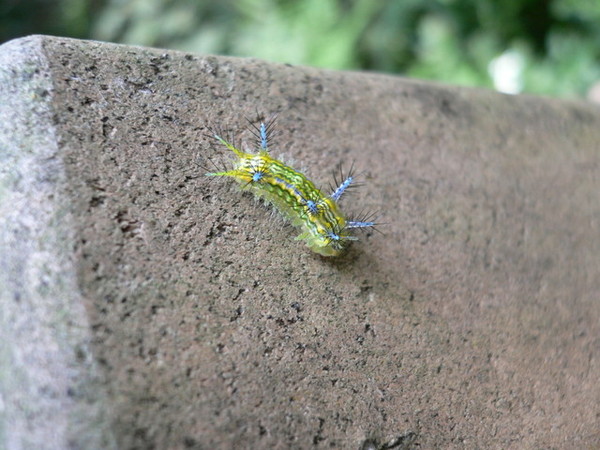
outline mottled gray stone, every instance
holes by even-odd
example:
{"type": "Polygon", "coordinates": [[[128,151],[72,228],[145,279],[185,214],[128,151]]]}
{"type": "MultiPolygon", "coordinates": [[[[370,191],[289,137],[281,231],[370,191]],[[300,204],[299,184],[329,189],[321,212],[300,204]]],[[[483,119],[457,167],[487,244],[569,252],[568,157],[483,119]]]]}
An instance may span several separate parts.
{"type": "Polygon", "coordinates": [[[600,108],[587,104],[439,85],[374,74],[325,71],[242,59],[197,55],[35,35],[0,46],[0,283],[0,393],[0,434],[7,448],[227,448],[411,448],[591,448],[600,446],[600,108]],[[225,180],[203,178],[203,167],[230,157],[204,134],[214,125],[249,143],[246,120],[277,113],[280,133],[272,152],[293,160],[324,187],[337,163],[354,164],[366,184],[343,202],[347,210],[379,209],[384,234],[368,234],[337,261],[316,256],[294,239],[296,232],[225,180]]]}
{"type": "Polygon", "coordinates": [[[82,292],[78,285],[76,256],[73,251],[76,237],[71,209],[72,199],[65,195],[69,180],[65,171],[64,151],[61,147],[52,100],[56,94],[52,71],[48,63],[49,54],[43,47],[44,37],[31,37],[10,42],[0,47],[0,358],[0,448],[16,449],[69,448],[109,448],[114,446],[105,383],[92,354],[92,335],[82,292]]]}

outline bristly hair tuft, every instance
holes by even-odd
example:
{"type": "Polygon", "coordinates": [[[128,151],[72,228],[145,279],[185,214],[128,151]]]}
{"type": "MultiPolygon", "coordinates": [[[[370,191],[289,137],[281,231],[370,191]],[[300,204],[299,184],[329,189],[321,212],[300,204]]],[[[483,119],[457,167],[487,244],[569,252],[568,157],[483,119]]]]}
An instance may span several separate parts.
{"type": "Polygon", "coordinates": [[[219,141],[221,138],[231,143],[235,147],[239,146],[237,142],[236,142],[234,133],[230,131],[226,131],[226,130],[218,126],[207,126],[206,131],[202,134],[209,139],[219,141]]]}
{"type": "Polygon", "coordinates": [[[338,164],[337,168],[332,172],[333,182],[329,184],[330,190],[332,192],[331,196],[336,202],[340,199],[344,193],[353,191],[355,189],[362,186],[364,183],[360,182],[356,182],[356,175],[354,167],[354,163],[353,161],[347,173],[343,168],[343,163],[338,164]]]}
{"type": "MultiPolygon", "coordinates": [[[[220,139],[225,139],[232,143],[232,145],[236,146],[236,144],[233,132],[226,132],[223,128],[215,126],[208,126],[203,134],[206,137],[212,141],[220,142],[220,139]]],[[[208,173],[221,172],[226,172],[229,168],[225,160],[221,160],[218,165],[213,158],[209,156],[205,157],[206,162],[198,166],[208,173]]]]}
{"type": "Polygon", "coordinates": [[[273,114],[266,122],[261,121],[258,126],[252,121],[246,117],[246,119],[251,126],[250,131],[254,137],[257,148],[267,151],[270,145],[273,144],[280,133],[280,131],[275,129],[277,115],[273,114]]]}
{"type": "Polygon", "coordinates": [[[384,223],[382,223],[377,221],[378,213],[374,211],[367,210],[363,210],[349,217],[346,226],[353,229],[371,229],[381,234],[384,234],[377,228],[384,223]]]}

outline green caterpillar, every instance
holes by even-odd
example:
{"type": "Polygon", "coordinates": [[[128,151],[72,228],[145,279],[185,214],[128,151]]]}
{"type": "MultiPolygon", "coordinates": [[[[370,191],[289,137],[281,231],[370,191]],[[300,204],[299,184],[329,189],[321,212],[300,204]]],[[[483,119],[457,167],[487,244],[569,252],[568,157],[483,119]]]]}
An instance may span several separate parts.
{"type": "Polygon", "coordinates": [[[234,153],[237,158],[232,169],[226,171],[207,173],[206,176],[224,176],[233,178],[242,184],[242,188],[251,190],[254,194],[272,204],[292,225],[300,228],[302,232],[296,239],[305,241],[307,246],[313,251],[324,256],[339,256],[351,241],[359,239],[351,234],[351,230],[357,228],[373,228],[376,224],[368,214],[359,220],[348,220],[341,212],[338,201],[352,184],[354,180],[353,170],[340,182],[330,195],[325,195],[302,173],[278,160],[271,157],[268,150],[268,144],[272,131],[274,118],[266,123],[261,123],[259,127],[254,127],[253,133],[259,142],[258,153],[247,153],[238,149],[217,134],[212,136],[234,153]]]}

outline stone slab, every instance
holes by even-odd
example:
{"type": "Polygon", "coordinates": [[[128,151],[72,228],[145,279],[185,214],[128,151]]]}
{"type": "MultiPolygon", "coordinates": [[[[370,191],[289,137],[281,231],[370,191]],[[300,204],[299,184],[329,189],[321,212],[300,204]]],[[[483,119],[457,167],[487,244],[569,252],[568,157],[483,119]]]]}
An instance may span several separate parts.
{"type": "Polygon", "coordinates": [[[33,448],[43,442],[55,448],[590,448],[600,445],[600,109],[592,104],[494,93],[375,74],[343,72],[34,35],[0,46],[0,243],[1,319],[0,433],[7,448],[33,448]],[[305,169],[312,179],[327,187],[337,163],[354,164],[365,184],[343,203],[350,210],[380,210],[383,234],[369,233],[341,259],[324,259],[293,240],[296,232],[230,183],[201,176],[211,161],[227,161],[228,155],[205,136],[210,125],[250,143],[246,117],[253,121],[277,113],[280,133],[272,152],[305,169]]]}

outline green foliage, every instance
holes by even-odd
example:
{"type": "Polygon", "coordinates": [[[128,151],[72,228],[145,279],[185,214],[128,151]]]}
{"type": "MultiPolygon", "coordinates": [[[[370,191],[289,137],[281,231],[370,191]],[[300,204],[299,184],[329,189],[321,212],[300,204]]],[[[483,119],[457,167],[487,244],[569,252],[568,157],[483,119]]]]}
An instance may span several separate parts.
{"type": "Polygon", "coordinates": [[[255,56],[271,60],[339,69],[360,68],[354,51],[362,33],[377,10],[378,1],[368,0],[357,0],[351,8],[343,8],[341,4],[334,0],[277,1],[249,0],[239,0],[237,4],[238,11],[244,16],[239,31],[232,40],[232,52],[240,55],[255,56]]]}
{"type": "Polygon", "coordinates": [[[179,49],[193,52],[251,56],[274,61],[339,69],[354,69],[396,73],[446,82],[560,96],[583,96],[592,84],[600,78],[600,2],[592,0],[410,0],[395,1],[377,0],[169,0],[35,0],[26,3],[13,0],[0,7],[0,39],[31,33],[57,34],[133,44],[179,49]]]}
{"type": "Polygon", "coordinates": [[[98,6],[99,0],[92,1],[80,0],[31,0],[27,1],[11,0],[0,1],[0,43],[10,39],[31,34],[43,34],[58,35],[82,38],[88,37],[91,19],[93,12],[98,6]]]}

